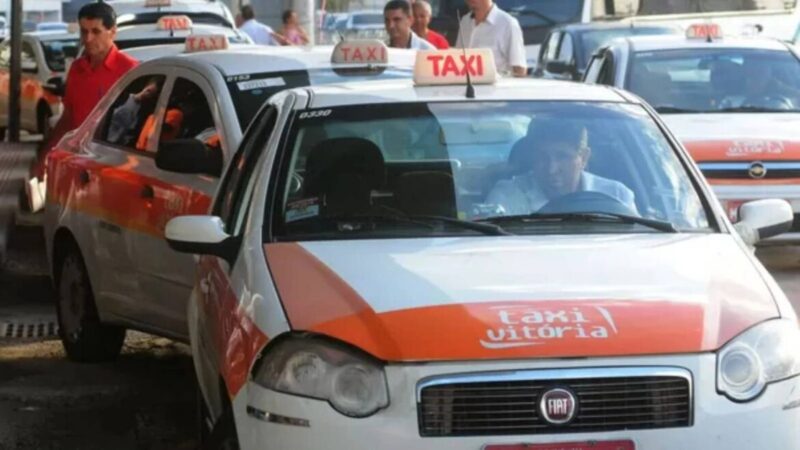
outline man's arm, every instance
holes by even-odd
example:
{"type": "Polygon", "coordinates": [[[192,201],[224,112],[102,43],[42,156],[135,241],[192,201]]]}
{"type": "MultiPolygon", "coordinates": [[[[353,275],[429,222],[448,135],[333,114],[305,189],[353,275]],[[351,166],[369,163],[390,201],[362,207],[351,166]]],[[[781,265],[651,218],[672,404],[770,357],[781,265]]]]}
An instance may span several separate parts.
{"type": "Polygon", "coordinates": [[[525,48],[522,30],[517,20],[513,18],[513,23],[511,28],[508,58],[509,64],[512,68],[512,74],[516,77],[523,77],[527,76],[527,64],[525,48]]]}

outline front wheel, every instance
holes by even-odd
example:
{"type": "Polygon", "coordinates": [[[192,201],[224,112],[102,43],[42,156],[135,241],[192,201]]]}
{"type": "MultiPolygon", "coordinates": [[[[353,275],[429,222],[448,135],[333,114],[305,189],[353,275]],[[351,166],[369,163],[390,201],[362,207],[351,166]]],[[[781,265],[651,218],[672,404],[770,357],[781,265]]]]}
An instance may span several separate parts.
{"type": "Polygon", "coordinates": [[[59,335],[69,360],[79,362],[100,362],[113,360],[119,355],[126,333],[124,328],[101,323],[97,310],[85,265],[79,252],[73,247],[62,260],[58,286],[57,315],[59,327],[59,335]]]}

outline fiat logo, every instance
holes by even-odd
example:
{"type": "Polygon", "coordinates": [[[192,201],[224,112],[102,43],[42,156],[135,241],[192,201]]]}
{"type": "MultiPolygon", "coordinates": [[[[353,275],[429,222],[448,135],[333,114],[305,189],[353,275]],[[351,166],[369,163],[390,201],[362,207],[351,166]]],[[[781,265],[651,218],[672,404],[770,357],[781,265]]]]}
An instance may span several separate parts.
{"type": "Polygon", "coordinates": [[[542,418],[550,424],[559,425],[568,423],[575,417],[577,410],[577,403],[575,395],[566,389],[559,388],[555,388],[547,391],[542,395],[539,404],[539,408],[542,418]]]}
{"type": "Polygon", "coordinates": [[[751,165],[748,171],[749,176],[754,179],[760,179],[766,176],[767,170],[763,163],[759,162],[755,162],[751,164],[751,165]]]}

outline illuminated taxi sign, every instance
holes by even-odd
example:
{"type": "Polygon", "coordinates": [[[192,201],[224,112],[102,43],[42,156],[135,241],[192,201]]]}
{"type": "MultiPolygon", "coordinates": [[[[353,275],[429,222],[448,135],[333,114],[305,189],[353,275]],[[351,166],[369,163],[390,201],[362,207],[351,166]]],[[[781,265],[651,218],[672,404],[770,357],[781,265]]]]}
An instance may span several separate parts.
{"type": "Polygon", "coordinates": [[[352,41],[342,41],[335,46],[331,57],[331,62],[335,64],[388,64],[388,50],[385,44],[378,40],[354,40],[352,41]]]}
{"type": "Polygon", "coordinates": [[[217,35],[209,34],[211,35],[191,35],[186,37],[185,46],[185,52],[188,53],[217,50],[224,50],[228,48],[228,40],[226,36],[221,34],[217,35]]]}
{"type": "Polygon", "coordinates": [[[171,0],[145,0],[145,7],[167,7],[171,6],[171,0]]]}
{"type": "Polygon", "coordinates": [[[413,78],[416,85],[433,85],[466,84],[468,73],[473,84],[490,84],[496,81],[496,67],[491,49],[451,49],[449,50],[421,50],[417,52],[413,78]]]}
{"type": "Polygon", "coordinates": [[[707,40],[718,39],[722,37],[722,32],[721,28],[718,24],[710,23],[705,23],[701,24],[695,24],[691,25],[687,28],[686,35],[687,39],[705,39],[707,40]]]}
{"type": "Polygon", "coordinates": [[[157,25],[157,29],[162,30],[187,30],[191,29],[193,24],[191,19],[187,16],[183,15],[170,15],[166,16],[163,16],[158,19],[157,25]]]}

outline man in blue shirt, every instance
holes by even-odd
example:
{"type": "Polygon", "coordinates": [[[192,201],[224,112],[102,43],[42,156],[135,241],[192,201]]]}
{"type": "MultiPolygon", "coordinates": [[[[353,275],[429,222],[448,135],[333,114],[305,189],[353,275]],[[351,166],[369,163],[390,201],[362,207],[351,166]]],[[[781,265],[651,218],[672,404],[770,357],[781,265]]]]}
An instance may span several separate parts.
{"type": "Polygon", "coordinates": [[[622,183],[589,173],[585,169],[591,156],[591,150],[588,144],[588,133],[585,126],[564,121],[534,119],[522,143],[524,150],[530,152],[529,158],[521,158],[531,163],[530,170],[524,174],[497,182],[488,195],[486,202],[496,206],[496,215],[519,215],[535,213],[551,200],[577,191],[591,191],[608,195],[628,207],[633,215],[637,211],[634,201],[634,193],[622,183]]]}

